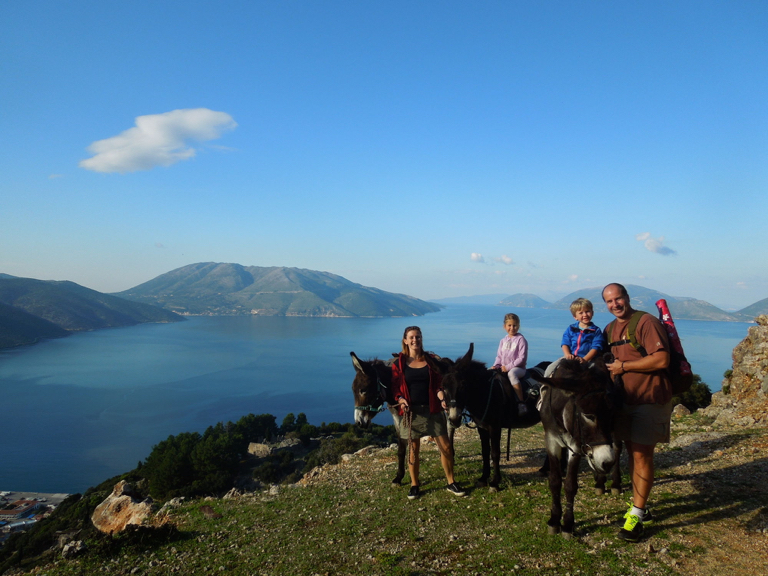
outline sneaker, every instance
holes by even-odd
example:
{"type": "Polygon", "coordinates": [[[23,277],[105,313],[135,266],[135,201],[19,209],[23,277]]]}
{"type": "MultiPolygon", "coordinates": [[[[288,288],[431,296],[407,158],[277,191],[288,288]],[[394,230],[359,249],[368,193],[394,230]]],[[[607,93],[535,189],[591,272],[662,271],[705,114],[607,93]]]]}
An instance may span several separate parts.
{"type": "Polygon", "coordinates": [[[409,492],[407,496],[409,500],[414,500],[420,497],[420,493],[419,486],[417,485],[412,485],[409,492]]]}
{"type": "Polygon", "coordinates": [[[519,403],[518,404],[518,414],[519,416],[523,416],[527,415],[528,411],[527,405],[525,403],[521,402],[519,403]]]}
{"type": "Polygon", "coordinates": [[[629,514],[622,529],[619,532],[618,537],[624,541],[636,543],[641,539],[644,530],[643,523],[639,518],[639,517],[633,514],[629,514]]]}
{"type": "MultiPolygon", "coordinates": [[[[643,524],[651,524],[654,520],[650,507],[646,507],[644,510],[644,514],[642,520],[643,524]]],[[[624,516],[624,522],[628,518],[634,505],[630,500],[628,509],[624,516]]]]}
{"type": "Polygon", "coordinates": [[[456,496],[460,497],[465,496],[466,493],[459,486],[455,481],[454,483],[448,484],[446,488],[450,493],[456,496]]]}

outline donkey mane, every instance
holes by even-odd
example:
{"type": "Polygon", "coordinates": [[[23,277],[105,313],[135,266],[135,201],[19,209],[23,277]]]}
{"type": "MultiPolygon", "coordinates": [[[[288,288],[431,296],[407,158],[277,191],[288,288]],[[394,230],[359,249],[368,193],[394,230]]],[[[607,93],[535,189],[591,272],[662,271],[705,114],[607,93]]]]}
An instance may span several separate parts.
{"type": "Polygon", "coordinates": [[[548,378],[533,377],[540,382],[570,393],[574,393],[579,397],[602,390],[606,390],[610,385],[610,379],[609,374],[602,363],[597,362],[595,367],[591,368],[577,360],[563,360],[557,370],[555,376],[548,378]]]}

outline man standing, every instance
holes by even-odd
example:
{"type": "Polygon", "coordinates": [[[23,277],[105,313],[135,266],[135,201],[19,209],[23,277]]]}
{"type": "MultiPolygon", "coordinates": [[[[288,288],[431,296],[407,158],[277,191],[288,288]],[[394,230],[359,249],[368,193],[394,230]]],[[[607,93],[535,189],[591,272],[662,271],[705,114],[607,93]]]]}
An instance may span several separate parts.
{"type": "Polygon", "coordinates": [[[612,282],[603,289],[602,296],[608,309],[616,318],[606,327],[605,335],[616,361],[607,366],[612,376],[622,376],[625,393],[624,404],[617,418],[616,438],[625,442],[629,456],[629,470],[633,493],[633,502],[625,517],[625,523],[619,534],[619,538],[631,542],[638,542],[643,535],[643,523],[651,520],[646,504],[654,481],[654,449],[658,442],[669,442],[672,391],[667,369],[670,360],[668,339],[664,327],[653,315],[633,310],[630,305],[630,298],[624,286],[612,282]]]}

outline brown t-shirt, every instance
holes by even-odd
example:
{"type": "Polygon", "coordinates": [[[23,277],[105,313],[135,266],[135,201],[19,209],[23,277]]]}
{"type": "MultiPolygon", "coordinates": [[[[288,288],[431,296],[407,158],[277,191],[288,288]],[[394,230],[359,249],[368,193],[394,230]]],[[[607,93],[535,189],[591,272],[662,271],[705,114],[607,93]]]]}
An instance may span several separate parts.
{"type": "MultiPolygon", "coordinates": [[[[647,373],[635,372],[630,371],[622,375],[625,392],[625,402],[630,405],[649,404],[659,404],[664,405],[672,399],[671,385],[667,369],[647,373]]],[[[661,350],[669,352],[669,345],[665,329],[657,319],[650,314],[645,314],[640,318],[635,331],[635,336],[639,344],[644,347],[648,355],[661,350]]],[[[644,358],[631,344],[627,343],[617,346],[612,346],[611,351],[618,361],[627,362],[644,358]]],[[[627,332],[628,323],[617,320],[614,325],[610,335],[610,342],[628,339],[627,332]]]]}

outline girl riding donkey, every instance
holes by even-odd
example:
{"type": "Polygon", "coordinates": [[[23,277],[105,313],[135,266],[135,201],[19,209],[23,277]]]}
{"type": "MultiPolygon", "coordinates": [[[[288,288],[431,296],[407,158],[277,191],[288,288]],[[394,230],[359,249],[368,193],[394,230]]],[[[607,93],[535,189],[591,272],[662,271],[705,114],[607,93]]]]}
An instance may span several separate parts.
{"type": "Polygon", "coordinates": [[[518,415],[522,416],[527,414],[528,409],[524,400],[520,379],[525,376],[528,351],[528,344],[523,335],[519,333],[520,321],[519,316],[513,313],[509,313],[504,316],[504,328],[508,335],[501,339],[492,369],[497,370],[506,375],[506,378],[501,378],[506,397],[510,406],[517,406],[518,415]]]}

